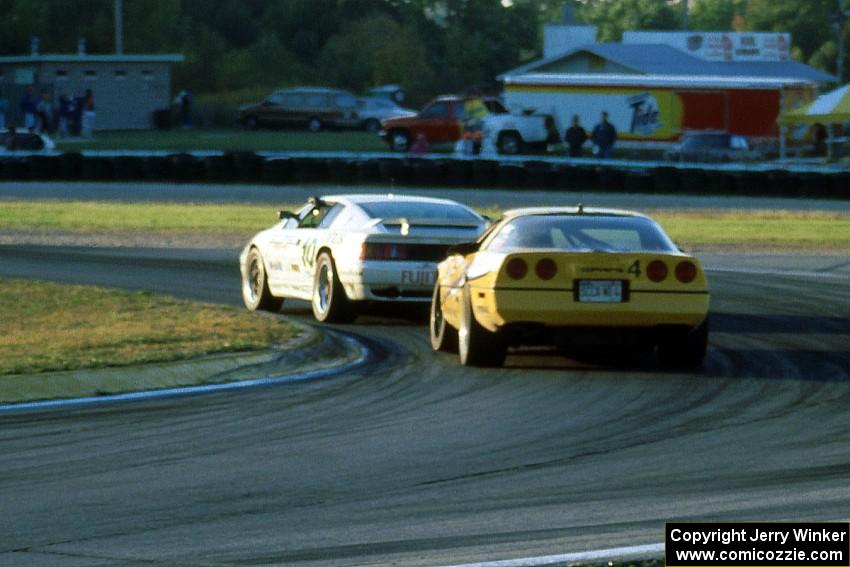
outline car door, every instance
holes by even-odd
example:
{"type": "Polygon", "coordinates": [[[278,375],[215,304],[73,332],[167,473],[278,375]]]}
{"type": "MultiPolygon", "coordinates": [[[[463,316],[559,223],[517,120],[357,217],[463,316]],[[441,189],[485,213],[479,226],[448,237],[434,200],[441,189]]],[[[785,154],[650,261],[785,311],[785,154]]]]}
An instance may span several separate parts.
{"type": "Polygon", "coordinates": [[[297,228],[293,231],[294,237],[292,244],[287,250],[286,260],[290,268],[290,285],[301,294],[308,296],[312,291],[315,267],[318,251],[328,240],[330,225],[343,208],[341,204],[326,203],[322,202],[307,211],[299,221],[297,228]]]}
{"type": "Polygon", "coordinates": [[[438,100],[427,106],[419,115],[419,130],[425,134],[427,140],[432,143],[443,143],[456,141],[460,136],[460,128],[457,120],[454,116],[451,102],[444,100],[438,100]]]}

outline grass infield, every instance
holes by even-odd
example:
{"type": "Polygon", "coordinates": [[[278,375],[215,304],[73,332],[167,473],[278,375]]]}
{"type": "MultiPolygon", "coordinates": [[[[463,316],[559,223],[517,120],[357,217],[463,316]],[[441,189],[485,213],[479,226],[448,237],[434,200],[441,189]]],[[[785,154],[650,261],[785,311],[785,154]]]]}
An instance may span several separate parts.
{"type": "MultiPolygon", "coordinates": [[[[58,230],[86,232],[148,231],[173,234],[212,233],[243,235],[246,240],[257,231],[276,223],[276,208],[272,206],[227,204],[223,205],[155,203],[138,204],[105,202],[3,201],[0,207],[0,230],[58,230]]],[[[753,250],[820,251],[834,253],[850,253],[850,214],[813,211],[684,211],[667,209],[647,212],[659,222],[676,242],[687,249],[699,250],[704,249],[721,250],[725,247],[737,249],[746,248],[753,250]]],[[[494,207],[481,211],[495,218],[500,214],[494,207]]]]}
{"type": "Polygon", "coordinates": [[[94,287],[18,280],[0,279],[0,337],[0,376],[93,368],[181,360],[214,353],[251,351],[286,342],[296,337],[299,330],[279,318],[262,317],[237,308],[207,305],[144,292],[128,292],[94,287]]]}

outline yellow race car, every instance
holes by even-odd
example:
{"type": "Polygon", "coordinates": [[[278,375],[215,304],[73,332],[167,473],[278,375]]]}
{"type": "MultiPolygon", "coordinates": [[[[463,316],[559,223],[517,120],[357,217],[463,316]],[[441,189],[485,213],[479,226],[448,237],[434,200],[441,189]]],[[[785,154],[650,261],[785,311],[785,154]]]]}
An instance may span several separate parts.
{"type": "Polygon", "coordinates": [[[462,365],[502,366],[508,347],[524,345],[550,345],[563,348],[604,347],[657,349],[658,359],[665,364],[686,367],[700,367],[705,356],[708,338],[709,290],[705,274],[696,258],[679,250],[657,223],[642,214],[617,210],[578,207],[530,208],[509,211],[476,241],[451,247],[447,258],[439,264],[431,305],[430,338],[434,350],[458,351],[462,365]]]}

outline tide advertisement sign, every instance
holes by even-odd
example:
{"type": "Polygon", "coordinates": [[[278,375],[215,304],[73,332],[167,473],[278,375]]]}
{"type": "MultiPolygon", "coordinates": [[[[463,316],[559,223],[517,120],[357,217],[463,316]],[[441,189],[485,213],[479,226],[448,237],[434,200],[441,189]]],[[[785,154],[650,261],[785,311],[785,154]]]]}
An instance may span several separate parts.
{"type": "Polygon", "coordinates": [[[582,126],[589,132],[601,119],[602,112],[607,112],[609,120],[617,130],[619,140],[674,141],[682,131],[683,103],[674,91],[661,89],[611,88],[540,86],[522,86],[506,85],[504,97],[508,106],[515,109],[533,108],[538,112],[555,116],[561,134],[571,124],[573,115],[578,115],[582,126]]]}

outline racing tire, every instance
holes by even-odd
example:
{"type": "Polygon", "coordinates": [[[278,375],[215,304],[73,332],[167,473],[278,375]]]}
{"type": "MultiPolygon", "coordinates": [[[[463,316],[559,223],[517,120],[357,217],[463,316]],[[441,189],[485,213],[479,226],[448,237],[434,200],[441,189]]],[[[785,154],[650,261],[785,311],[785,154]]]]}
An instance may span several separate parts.
{"type": "Polygon", "coordinates": [[[458,352],[461,364],[465,366],[484,367],[499,367],[504,364],[507,348],[505,343],[498,333],[492,333],[480,325],[475,318],[472,308],[471,295],[468,285],[464,287],[462,308],[461,306],[460,328],[458,332],[458,352]]]}
{"type": "Polygon", "coordinates": [[[308,119],[307,126],[308,131],[313,132],[311,133],[316,133],[322,130],[323,125],[321,119],[315,116],[308,119]]]}
{"type": "Polygon", "coordinates": [[[380,131],[381,127],[380,123],[376,118],[371,118],[366,120],[364,127],[365,130],[370,133],[376,133],[380,131]]]}
{"type": "Polygon", "coordinates": [[[400,152],[406,152],[410,147],[410,136],[406,131],[397,129],[390,132],[389,134],[390,146],[393,151],[400,152]]]}
{"type": "Polygon", "coordinates": [[[661,364],[668,367],[687,369],[696,369],[702,366],[705,358],[708,344],[709,325],[708,318],[696,328],[690,332],[675,338],[671,338],[661,342],[658,346],[658,359],[661,364]]]}
{"type": "Polygon", "coordinates": [[[347,296],[338,276],[333,259],[328,252],[322,252],[317,259],[311,304],[315,319],[323,323],[350,323],[356,318],[356,311],[347,296]]]}
{"type": "Polygon", "coordinates": [[[505,132],[500,135],[498,142],[498,149],[500,154],[507,155],[515,155],[520,153],[522,149],[522,140],[518,133],[514,132],[505,132]]]}
{"type": "Polygon", "coordinates": [[[269,290],[267,274],[262,256],[257,248],[252,248],[249,252],[247,257],[245,273],[242,280],[242,296],[245,306],[251,311],[261,310],[275,312],[279,311],[283,303],[283,298],[273,296],[269,290]]]}
{"type": "Polygon", "coordinates": [[[429,326],[430,341],[433,350],[443,352],[458,353],[458,330],[445,321],[442,313],[441,298],[441,287],[438,282],[435,286],[430,309],[429,326]]]}

